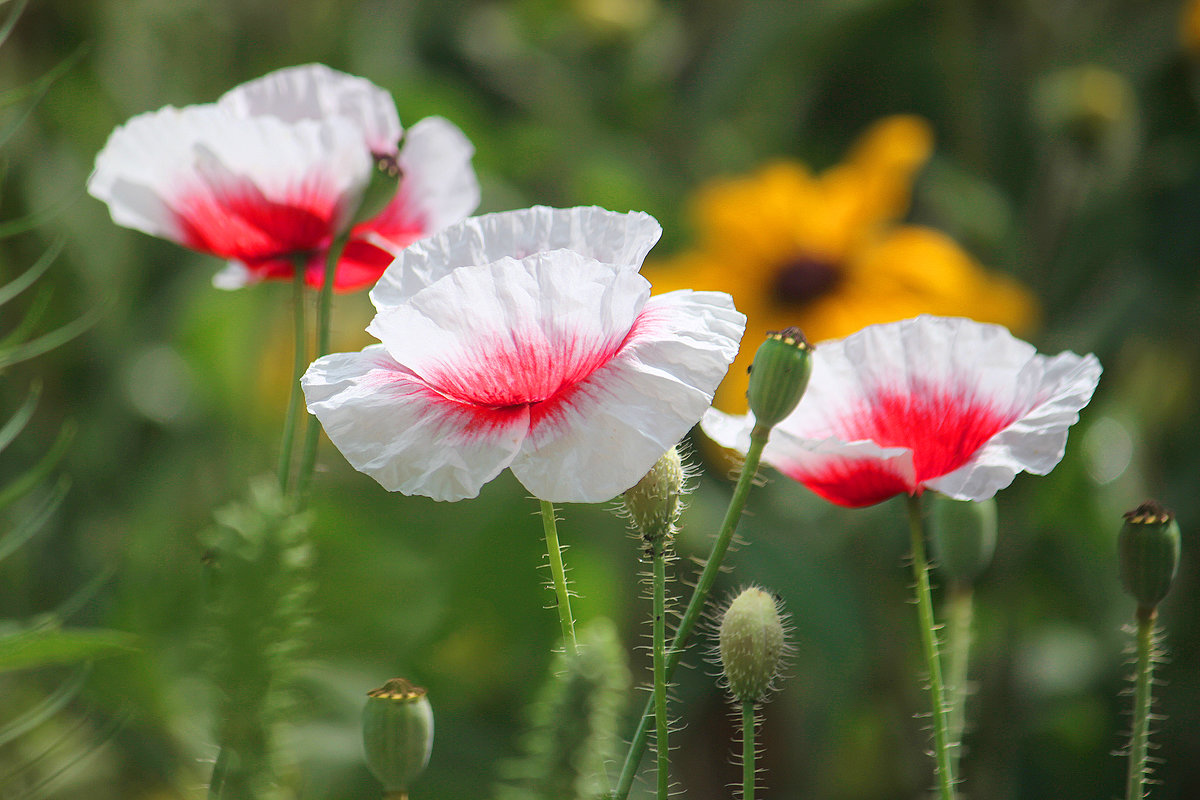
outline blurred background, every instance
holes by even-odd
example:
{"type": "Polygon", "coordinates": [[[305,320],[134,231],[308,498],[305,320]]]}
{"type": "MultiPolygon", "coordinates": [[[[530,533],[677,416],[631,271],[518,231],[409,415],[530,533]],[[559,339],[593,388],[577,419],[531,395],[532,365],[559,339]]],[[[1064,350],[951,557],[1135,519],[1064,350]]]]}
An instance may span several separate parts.
{"type": "MultiPolygon", "coordinates": [[[[137,650],[96,661],[68,702],[31,734],[0,745],[1,774],[49,750],[19,781],[49,798],[200,798],[214,757],[214,689],[204,665],[207,536],[215,510],[245,497],[249,480],[274,469],[290,366],[290,287],[279,283],[226,293],[210,287],[218,261],[117,226],[83,188],[95,156],[114,127],[144,110],[212,101],[232,86],[283,66],[320,61],[390,89],[406,125],[435,113],[456,122],[474,143],[484,210],[593,204],[654,214],[666,230],[646,271],[656,283],[731,290],[755,323],[782,317],[834,331],[928,310],[1004,321],[1044,352],[1096,352],[1106,372],[1057,469],[1045,479],[1024,475],[999,496],[1000,538],[994,563],[979,582],[965,793],[996,800],[1117,797],[1122,787],[1126,735],[1133,603],[1118,586],[1114,544],[1122,513],[1152,496],[1177,512],[1185,539],[1179,580],[1160,611],[1166,655],[1159,671],[1155,798],[1200,797],[1200,603],[1195,531],[1200,519],[1200,113],[1200,13],[1177,0],[813,0],[601,0],[496,2],[373,0],[32,0],[0,51],[0,91],[26,86],[75,56],[40,102],[15,104],[4,117],[21,123],[2,147],[1,221],[46,212],[34,229],[0,242],[0,284],[19,276],[56,240],[65,247],[39,285],[52,290],[40,327],[49,330],[102,307],[100,321],[69,344],[0,372],[0,420],[10,418],[36,380],[43,397],[28,427],[0,457],[0,479],[28,471],[68,425],[77,431],[59,471],[72,481],[65,500],[40,533],[0,563],[0,620],[32,620],[70,605],[66,624],[132,633],[137,650]],[[852,282],[787,294],[778,271],[816,254],[827,269],[854,269],[852,282]],[[828,198],[855,195],[879,173],[883,183],[854,224],[832,220],[828,198]],[[793,177],[773,185],[763,170],[783,163],[793,177]]],[[[545,680],[557,632],[536,505],[507,473],[472,500],[449,505],[386,493],[325,443],[314,490],[312,625],[295,660],[297,703],[284,739],[303,798],[378,798],[360,755],[358,715],[366,692],[399,675],[428,688],[438,723],[433,759],[413,798],[491,798],[501,764],[518,754],[527,706],[545,680]]],[[[840,510],[772,472],[754,495],[719,595],[754,581],[778,593],[793,616],[796,655],[783,689],[765,711],[765,785],[769,796],[869,800],[923,797],[930,783],[909,579],[903,503],[840,510]]],[[[637,684],[649,680],[640,550],[608,507],[565,506],[560,526],[581,619],[613,618],[637,684]]],[[[690,798],[728,797],[738,776],[728,709],[699,653],[679,678],[675,778],[690,798]]],[[[679,543],[681,574],[707,549],[729,496],[728,463],[697,438],[691,454],[699,475],[679,543]]],[[[70,665],[0,676],[0,720],[20,713],[80,674],[70,665]]],[[[364,293],[337,298],[335,350],[361,348],[372,311],[364,293]]],[[[0,312],[0,336],[34,300],[24,295],[0,312]]],[[[11,528],[23,512],[18,503],[0,517],[11,528]]]]}

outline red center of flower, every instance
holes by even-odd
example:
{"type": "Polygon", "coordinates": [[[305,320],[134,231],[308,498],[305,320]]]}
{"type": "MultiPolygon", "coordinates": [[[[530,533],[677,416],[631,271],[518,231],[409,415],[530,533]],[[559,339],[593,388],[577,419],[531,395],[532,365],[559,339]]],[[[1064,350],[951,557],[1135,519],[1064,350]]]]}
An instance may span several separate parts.
{"type": "Polygon", "coordinates": [[[967,463],[985,443],[1017,418],[1017,413],[997,409],[968,390],[940,388],[924,384],[916,384],[906,391],[883,389],[878,391],[856,411],[842,419],[838,436],[848,441],[870,440],[883,447],[905,447],[912,451],[918,491],[927,482],[955,470],[967,463]]]}
{"type": "Polygon", "coordinates": [[[776,271],[772,288],[772,296],[781,304],[791,306],[804,305],[830,292],[841,281],[841,274],[835,265],[825,260],[805,255],[800,255],[787,261],[776,271]]]}

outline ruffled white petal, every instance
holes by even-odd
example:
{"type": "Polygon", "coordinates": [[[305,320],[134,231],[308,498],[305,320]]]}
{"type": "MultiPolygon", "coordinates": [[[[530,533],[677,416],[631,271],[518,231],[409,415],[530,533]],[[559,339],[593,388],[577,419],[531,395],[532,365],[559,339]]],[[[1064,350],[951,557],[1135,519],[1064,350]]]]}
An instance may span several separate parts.
{"type": "Polygon", "coordinates": [[[391,356],[446,394],[493,406],[541,401],[565,384],[586,376],[617,350],[649,296],[650,284],[637,273],[597,262],[570,251],[559,250],[533,254],[519,261],[507,257],[490,265],[459,268],[424,290],[402,306],[381,309],[367,330],[386,346],[391,356]]]}
{"type": "Polygon", "coordinates": [[[388,92],[363,78],[340,72],[321,64],[308,64],[281,69],[235,87],[220,98],[218,104],[243,117],[271,116],[287,122],[345,117],[358,126],[370,151],[376,154],[395,154],[402,134],[402,129],[393,99],[388,92]]]}
{"type": "Polygon", "coordinates": [[[403,178],[400,191],[395,201],[401,207],[394,212],[390,209],[384,212],[390,226],[399,222],[404,228],[418,228],[428,236],[462,220],[475,211],[480,201],[480,188],[471,161],[475,151],[472,144],[458,127],[443,118],[435,116],[423,119],[408,130],[398,160],[403,178]]]}
{"type": "Polygon", "coordinates": [[[135,117],[113,131],[99,155],[87,187],[90,194],[107,203],[115,223],[186,244],[181,218],[189,201],[201,197],[218,203],[227,192],[250,187],[269,201],[283,203],[295,200],[296,194],[320,193],[336,211],[339,224],[353,209],[373,167],[356,126],[344,119],[288,124],[272,117],[240,118],[212,104],[180,108],[168,107],[135,117]]]}
{"type": "Polygon", "coordinates": [[[432,391],[388,355],[382,346],[374,345],[359,353],[346,353],[324,356],[312,364],[301,380],[309,411],[317,416],[331,440],[355,468],[375,478],[385,489],[450,501],[477,496],[480,487],[498,475],[514,457],[528,429],[528,410],[518,409],[484,433],[470,427],[475,417],[459,412],[454,403],[432,391]]]}
{"type": "Polygon", "coordinates": [[[1036,386],[1033,406],[1022,416],[987,442],[966,465],[928,483],[929,487],[955,498],[966,500],[984,500],[1009,485],[1017,473],[1024,471],[1040,475],[1048,474],[1064,456],[1069,427],[1078,421],[1080,411],[1089,403],[1103,370],[1094,355],[1079,356],[1069,351],[1053,357],[1037,356],[1023,370],[1018,383],[1036,386]]]}
{"type": "Polygon", "coordinates": [[[370,294],[376,308],[400,305],[425,287],[459,267],[491,263],[505,257],[520,259],[531,254],[558,249],[571,250],[594,260],[637,269],[661,235],[661,228],[653,217],[640,212],[617,213],[594,207],[559,209],[537,206],[523,210],[488,214],[467,219],[406,248],[385,272],[370,294]]]}
{"type": "Polygon", "coordinates": [[[650,298],[625,344],[611,360],[580,383],[550,416],[535,422],[529,438],[511,466],[516,477],[538,498],[559,502],[601,502],[628,489],[645,475],[663,453],[677,442],[710,407],[713,393],[736,356],[746,317],[734,309],[731,298],[721,293],[681,291],[650,298]]]}

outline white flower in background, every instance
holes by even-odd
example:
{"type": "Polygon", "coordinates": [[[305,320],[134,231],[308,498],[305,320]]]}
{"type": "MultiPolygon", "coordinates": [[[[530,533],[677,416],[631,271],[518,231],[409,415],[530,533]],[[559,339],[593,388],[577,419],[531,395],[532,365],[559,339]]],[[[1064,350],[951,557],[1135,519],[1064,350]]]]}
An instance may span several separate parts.
{"type": "Polygon", "coordinates": [[[213,282],[221,288],[237,288],[265,279],[291,279],[297,261],[304,262],[306,283],[317,288],[323,281],[325,255],[332,241],[350,225],[372,173],[373,161],[387,160],[400,168],[399,187],[387,207],[354,227],[335,271],[334,289],[347,292],[373,284],[401,248],[471,214],[479,202],[479,188],[470,162],[474,149],[459,129],[440,117],[426,118],[404,133],[390,94],[366,80],[312,64],[279,70],[231,90],[216,103],[178,108],[169,107],[135,117],[115,130],[98,156],[87,190],[108,205],[115,222],[230,261],[213,282]]]}

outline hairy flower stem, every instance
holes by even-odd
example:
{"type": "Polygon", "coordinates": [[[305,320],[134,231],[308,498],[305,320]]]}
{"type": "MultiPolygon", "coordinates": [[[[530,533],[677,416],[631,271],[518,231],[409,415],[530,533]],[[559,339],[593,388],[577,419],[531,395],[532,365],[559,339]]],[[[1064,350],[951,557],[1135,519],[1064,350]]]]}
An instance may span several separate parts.
{"type": "MultiPolygon", "coordinates": [[[[664,680],[669,681],[684,652],[690,635],[701,615],[748,498],[765,444],[771,428],[756,426],[752,432],[743,467],[720,530],[667,653],[664,680]]],[[[641,716],[630,745],[614,795],[615,800],[626,800],[629,794],[647,744],[650,722],[655,716],[655,696],[651,695],[641,716]]]]}
{"type": "Polygon", "coordinates": [[[1154,631],[1157,614],[1155,607],[1139,606],[1137,611],[1135,688],[1132,731],[1129,749],[1129,764],[1126,793],[1126,800],[1143,800],[1145,796],[1149,723],[1152,700],[1152,680],[1154,649],[1154,631]]]}
{"type": "Polygon", "coordinates": [[[578,655],[579,651],[574,628],[574,620],[572,614],[561,549],[557,534],[555,509],[552,503],[542,500],[540,504],[548,556],[557,600],[557,606],[562,632],[564,647],[567,651],[578,655]]]}
{"type": "Polygon", "coordinates": [[[907,502],[911,539],[913,569],[923,651],[929,676],[929,690],[933,728],[935,767],[940,800],[951,800],[955,799],[954,772],[948,742],[948,712],[945,701],[945,695],[932,602],[927,563],[921,501],[919,495],[908,495],[907,502]]]}
{"type": "Polygon", "coordinates": [[[302,403],[302,391],[300,385],[300,379],[308,364],[307,353],[305,314],[305,284],[303,262],[298,259],[294,266],[293,292],[294,352],[292,382],[286,414],[278,468],[278,475],[281,493],[287,494],[291,466],[293,445],[296,433],[298,408],[302,403]]]}
{"type": "Polygon", "coordinates": [[[754,800],[755,795],[756,769],[756,725],[755,702],[751,700],[742,700],[742,726],[743,748],[742,758],[743,768],[743,791],[742,800],[754,800]]]}
{"type": "Polygon", "coordinates": [[[968,694],[968,672],[969,654],[972,640],[973,600],[973,586],[969,581],[955,580],[948,587],[946,605],[947,632],[946,669],[946,688],[948,707],[948,733],[951,752],[950,762],[953,774],[958,775],[962,751],[962,740],[966,718],[965,707],[968,694]]]}
{"type": "MultiPolygon", "coordinates": [[[[332,242],[327,254],[322,285],[319,293],[317,314],[316,359],[330,352],[333,284],[336,272],[336,267],[348,240],[348,232],[340,235],[332,242]]],[[[320,437],[321,425],[315,416],[309,417],[296,485],[296,493],[302,505],[308,492],[314,470],[320,437]]]]}
{"type": "Polygon", "coordinates": [[[657,762],[657,800],[667,800],[669,792],[669,740],[666,691],[667,687],[666,666],[665,608],[666,558],[665,553],[666,537],[660,536],[653,541],[653,675],[654,683],[653,694],[656,729],[655,739],[657,762]]]}

